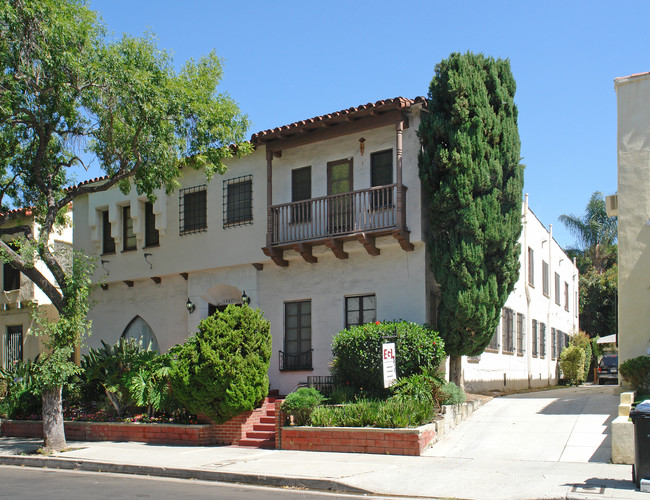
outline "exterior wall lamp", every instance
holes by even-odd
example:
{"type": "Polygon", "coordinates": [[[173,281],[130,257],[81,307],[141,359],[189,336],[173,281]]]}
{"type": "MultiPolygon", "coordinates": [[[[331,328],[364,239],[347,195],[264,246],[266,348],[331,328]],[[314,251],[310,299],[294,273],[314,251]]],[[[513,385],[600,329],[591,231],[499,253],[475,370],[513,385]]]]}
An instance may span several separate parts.
{"type": "Polygon", "coordinates": [[[250,304],[251,300],[252,299],[248,296],[247,295],[245,291],[242,292],[241,300],[243,304],[248,305],[250,304]]]}
{"type": "Polygon", "coordinates": [[[191,314],[195,311],[196,307],[190,299],[189,296],[186,303],[186,307],[189,314],[191,314]]]}

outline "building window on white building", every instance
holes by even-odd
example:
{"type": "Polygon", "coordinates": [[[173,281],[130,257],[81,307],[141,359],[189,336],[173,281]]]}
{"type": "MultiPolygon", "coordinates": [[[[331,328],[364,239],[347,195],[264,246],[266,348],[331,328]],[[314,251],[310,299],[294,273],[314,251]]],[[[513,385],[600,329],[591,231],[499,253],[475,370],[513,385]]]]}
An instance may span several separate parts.
{"type": "Polygon", "coordinates": [[[498,352],[500,345],[499,346],[500,332],[499,325],[496,326],[498,327],[496,327],[492,338],[486,349],[487,350],[495,352],[498,352]]]}
{"type": "Polygon", "coordinates": [[[135,250],[137,246],[136,236],[134,232],[134,222],[131,216],[131,211],[130,206],[123,206],[122,209],[123,217],[122,224],[123,232],[122,236],[123,240],[123,251],[135,250]]]}
{"type": "Polygon", "coordinates": [[[12,326],[7,326],[6,335],[4,341],[4,346],[3,367],[6,369],[10,368],[15,362],[22,361],[23,357],[23,353],[22,349],[23,343],[23,329],[22,325],[16,325],[12,326]]]}
{"type": "Polygon", "coordinates": [[[566,282],[564,282],[564,307],[566,311],[569,311],[569,284],[566,282]]]}
{"type": "Polygon", "coordinates": [[[179,221],[180,235],[183,235],[207,231],[207,185],[200,185],[179,190],[179,221]]]}
{"type": "Polygon", "coordinates": [[[17,270],[8,263],[3,263],[3,290],[5,291],[16,290],[20,289],[20,271],[17,270]]]}
{"type": "MultiPolygon", "coordinates": [[[[387,186],[393,184],[393,154],[392,149],[376,152],[371,154],[371,187],[387,186]]],[[[374,209],[391,207],[393,202],[392,195],[392,190],[378,190],[372,192],[372,198],[371,205],[374,209]]]]}
{"type": "Polygon", "coordinates": [[[532,248],[528,246],[528,283],[529,285],[534,287],[534,252],[532,248]]]}
{"type": "Polygon", "coordinates": [[[345,328],[376,322],[376,296],[373,294],[369,295],[345,297],[345,313],[346,317],[345,328]]]}
{"type": "Polygon", "coordinates": [[[560,295],[561,291],[560,284],[560,275],[557,273],[555,273],[555,301],[557,305],[560,305],[560,295]]]}
{"type": "Polygon", "coordinates": [[[284,350],[280,352],[280,371],[289,371],[312,370],[311,323],[311,300],[303,300],[305,301],[285,302],[285,325],[284,350]]]}
{"type": "MultiPolygon", "coordinates": [[[[292,203],[308,200],[312,198],[311,189],[311,166],[299,168],[292,170],[292,203]]],[[[311,203],[297,203],[291,207],[291,223],[301,223],[311,221],[312,217],[311,209],[312,207],[311,203]]]]}
{"type": "Polygon", "coordinates": [[[128,339],[132,339],[139,343],[144,348],[155,352],[159,352],[159,345],[156,336],[148,323],[140,316],[136,316],[127,326],[122,334],[122,338],[128,339]]]}
{"type": "Polygon", "coordinates": [[[543,295],[544,295],[548,297],[550,294],[550,284],[549,267],[547,262],[546,261],[542,261],[543,287],[542,286],[543,295]]]}
{"type": "Polygon", "coordinates": [[[252,175],[247,175],[223,181],[223,228],[252,224],[253,220],[252,201],[252,175]]]}
{"type": "Polygon", "coordinates": [[[429,302],[429,314],[428,323],[429,327],[437,331],[438,329],[438,312],[441,299],[441,294],[435,291],[430,293],[429,302]]]}
{"type": "Polygon", "coordinates": [[[557,358],[557,352],[558,348],[557,341],[557,332],[555,328],[551,328],[551,359],[554,359],[553,360],[557,358]]]}
{"type": "Polygon", "coordinates": [[[502,327],[502,337],[503,353],[513,353],[515,349],[514,342],[514,313],[512,309],[507,308],[503,308],[502,311],[501,323],[502,327]]]}
{"type": "Polygon", "coordinates": [[[145,247],[159,246],[159,232],[156,228],[155,223],[155,215],[153,211],[153,203],[149,202],[145,202],[145,247]]]}
{"type": "Polygon", "coordinates": [[[102,254],[111,254],[115,253],[115,241],[111,234],[111,224],[109,220],[109,211],[105,209],[102,213],[102,254]]]}
{"type": "Polygon", "coordinates": [[[525,315],[521,314],[522,313],[517,313],[517,355],[523,355],[525,351],[525,345],[526,339],[525,330],[526,328],[525,315]]]}
{"type": "Polygon", "coordinates": [[[537,320],[532,320],[532,356],[537,358],[538,354],[538,324],[537,320]]]}
{"type": "Polygon", "coordinates": [[[545,323],[540,322],[539,326],[540,346],[540,358],[544,358],[546,355],[546,327],[545,323]]]}

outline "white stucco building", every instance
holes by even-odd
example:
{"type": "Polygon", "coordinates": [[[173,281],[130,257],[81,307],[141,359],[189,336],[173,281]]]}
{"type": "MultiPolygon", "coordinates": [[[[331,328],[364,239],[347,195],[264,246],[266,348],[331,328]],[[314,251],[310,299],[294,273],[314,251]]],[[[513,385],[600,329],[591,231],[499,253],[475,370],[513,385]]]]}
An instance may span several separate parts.
{"type": "MultiPolygon", "coordinates": [[[[423,234],[427,224],[418,174],[417,156],[420,147],[416,132],[425,100],[397,98],[356,107],[255,134],[251,139],[257,150],[249,156],[229,162],[229,172],[206,183],[204,174],[186,168],[181,179],[182,188],[169,197],[161,194],[153,205],[133,192],[126,197],[116,188],[75,199],[75,246],[99,257],[95,279],[104,285],[93,297],[91,346],[133,335],[155,340],[162,352],[181,341],[211,312],[230,303],[241,303],[243,292],[271,323],[274,350],[269,374],[272,388],[285,395],[310,376],[329,376],[332,336],[346,326],[378,320],[406,319],[420,323],[435,322],[436,291],[423,234]]],[[[555,378],[555,365],[551,358],[551,329],[569,332],[577,323],[572,305],[566,315],[545,302],[538,308],[520,300],[533,285],[521,285],[512,309],[525,315],[526,330],[536,321],[547,325],[545,358],[532,356],[532,334],[526,333],[526,356],[504,354],[502,348],[482,356],[479,363],[465,364],[466,374],[478,379],[488,372],[490,384],[503,387],[503,368],[494,380],[495,365],[507,362],[510,380],[546,383],[555,378]]],[[[540,283],[543,251],[553,272],[560,273],[561,294],[567,281],[571,298],[576,291],[568,258],[563,259],[548,232],[545,247],[540,223],[527,211],[532,249],[536,254],[540,283]]]]}
{"type": "Polygon", "coordinates": [[[617,196],[608,197],[608,212],[610,216],[618,214],[618,341],[619,363],[631,358],[650,354],[650,292],[648,278],[650,274],[650,72],[615,79],[618,121],[617,132],[618,181],[617,196]]]}
{"type": "MultiPolygon", "coordinates": [[[[7,263],[0,264],[2,291],[0,298],[0,331],[2,335],[0,346],[0,366],[4,368],[8,367],[16,360],[33,360],[42,349],[42,344],[37,336],[31,335],[33,324],[33,314],[36,310],[46,318],[58,318],[58,313],[48,297],[30,280],[7,263]]],[[[33,212],[29,209],[18,209],[4,215],[6,220],[5,227],[28,226],[32,228],[32,234],[38,235],[39,225],[34,221],[33,212]]],[[[57,254],[62,255],[72,249],[72,226],[70,225],[57,231],[53,231],[50,238],[50,245],[57,254]]],[[[35,266],[51,283],[55,282],[54,278],[42,261],[36,261],[35,266]]],[[[9,243],[12,239],[12,235],[6,234],[2,239],[9,243]]]]}

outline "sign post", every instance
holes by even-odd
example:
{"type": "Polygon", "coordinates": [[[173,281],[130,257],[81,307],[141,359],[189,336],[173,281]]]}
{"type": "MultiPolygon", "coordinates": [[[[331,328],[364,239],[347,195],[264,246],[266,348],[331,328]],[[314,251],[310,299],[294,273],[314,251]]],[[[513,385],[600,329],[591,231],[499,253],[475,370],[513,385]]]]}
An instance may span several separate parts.
{"type": "Polygon", "coordinates": [[[384,386],[386,388],[390,387],[397,379],[396,368],[395,343],[383,343],[382,346],[383,368],[384,386]]]}

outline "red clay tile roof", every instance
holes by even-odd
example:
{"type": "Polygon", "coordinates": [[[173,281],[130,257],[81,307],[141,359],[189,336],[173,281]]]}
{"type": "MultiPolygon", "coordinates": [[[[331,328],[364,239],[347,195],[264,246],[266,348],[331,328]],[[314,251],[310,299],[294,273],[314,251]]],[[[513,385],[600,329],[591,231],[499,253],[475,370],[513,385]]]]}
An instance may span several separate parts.
{"type": "Polygon", "coordinates": [[[6,217],[10,215],[16,215],[31,216],[33,212],[31,211],[34,210],[30,207],[28,208],[19,208],[15,209],[5,212],[0,212],[0,217],[6,217]]]}
{"type": "Polygon", "coordinates": [[[276,139],[286,134],[291,134],[312,129],[318,128],[319,126],[332,124],[349,119],[356,119],[394,109],[406,109],[417,103],[426,103],[425,97],[417,97],[414,99],[409,99],[401,97],[396,98],[377,101],[320,116],[315,117],[259,132],[251,136],[251,143],[256,144],[264,143],[271,140],[276,139]]]}

